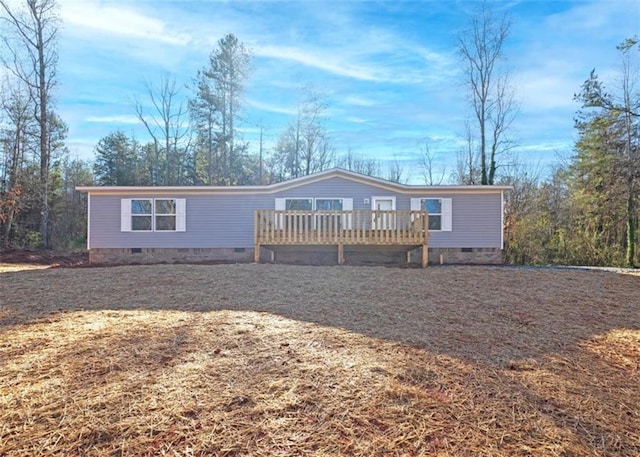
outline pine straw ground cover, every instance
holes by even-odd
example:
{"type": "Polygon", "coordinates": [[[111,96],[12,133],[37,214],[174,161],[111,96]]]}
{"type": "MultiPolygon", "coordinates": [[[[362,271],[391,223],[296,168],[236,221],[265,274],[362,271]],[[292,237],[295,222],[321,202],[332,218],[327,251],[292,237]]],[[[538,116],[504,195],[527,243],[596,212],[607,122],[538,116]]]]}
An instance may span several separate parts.
{"type": "Polygon", "coordinates": [[[48,455],[85,456],[153,455],[271,456],[308,455],[331,456],[520,456],[636,456],[640,454],[640,277],[606,272],[469,267],[406,269],[375,267],[308,267],[273,265],[162,265],[83,269],[56,269],[0,273],[0,456],[48,455]]]}

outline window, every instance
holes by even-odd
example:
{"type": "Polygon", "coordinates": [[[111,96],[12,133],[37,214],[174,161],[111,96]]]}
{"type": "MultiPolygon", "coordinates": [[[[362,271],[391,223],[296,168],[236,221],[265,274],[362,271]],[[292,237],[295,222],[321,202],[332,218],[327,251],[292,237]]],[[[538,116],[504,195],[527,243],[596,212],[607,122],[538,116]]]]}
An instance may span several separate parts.
{"type": "Polygon", "coordinates": [[[440,231],[444,232],[448,231],[452,231],[452,198],[430,198],[424,197],[422,198],[411,198],[411,211],[427,211],[429,214],[428,228],[432,231],[440,231]]]}
{"type": "MultiPolygon", "coordinates": [[[[317,215],[316,222],[316,227],[319,228],[326,229],[341,228],[341,217],[339,214],[323,213],[317,215]]],[[[343,211],[343,199],[315,199],[316,206],[316,210],[321,211],[343,211]]]]}
{"type": "Polygon", "coordinates": [[[428,226],[429,230],[442,230],[442,203],[441,199],[421,199],[421,209],[429,212],[429,221],[428,226]]]}
{"type": "MultiPolygon", "coordinates": [[[[294,215],[285,215],[285,227],[295,227],[299,229],[311,228],[312,225],[311,214],[298,214],[294,215]]],[[[312,199],[285,199],[285,209],[292,211],[312,211],[313,202],[312,199]]]]}
{"type": "Polygon", "coordinates": [[[155,231],[176,231],[176,199],[155,199],[155,231]]]}
{"type": "Polygon", "coordinates": [[[186,200],[174,198],[146,198],[142,199],[121,199],[121,231],[125,232],[171,232],[186,231],[186,200]]]}
{"type": "Polygon", "coordinates": [[[131,199],[131,231],[152,231],[152,200],[148,199],[131,199]]]}
{"type": "Polygon", "coordinates": [[[308,228],[312,229],[316,228],[343,227],[349,228],[351,224],[351,217],[347,214],[342,221],[342,215],[334,214],[322,214],[322,212],[337,211],[351,211],[353,208],[353,199],[348,198],[275,198],[275,209],[278,211],[309,211],[309,214],[304,214],[288,215],[285,213],[279,213],[276,218],[276,226],[282,228],[291,227],[295,227],[299,229],[308,228]],[[314,220],[311,215],[314,210],[320,212],[314,220]]]}
{"type": "Polygon", "coordinates": [[[286,202],[285,207],[286,210],[312,210],[312,199],[285,199],[286,202]]]}
{"type": "Polygon", "coordinates": [[[343,199],[316,199],[316,210],[343,210],[343,199]]]}

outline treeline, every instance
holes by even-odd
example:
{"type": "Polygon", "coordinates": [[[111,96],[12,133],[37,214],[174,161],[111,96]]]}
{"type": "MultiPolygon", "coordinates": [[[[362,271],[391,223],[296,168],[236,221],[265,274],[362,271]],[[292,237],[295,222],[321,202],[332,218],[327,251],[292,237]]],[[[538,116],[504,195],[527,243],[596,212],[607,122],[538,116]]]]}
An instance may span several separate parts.
{"type": "MultiPolygon", "coordinates": [[[[268,150],[263,147],[261,126],[258,150],[252,150],[239,132],[241,121],[243,92],[249,73],[251,57],[245,46],[232,33],[218,41],[217,47],[209,57],[209,61],[186,86],[190,94],[185,107],[181,102],[182,96],[176,80],[163,76],[158,84],[147,83],[145,99],[136,101],[135,108],[136,114],[151,141],[143,143],[121,131],[115,131],[100,140],[95,148],[94,176],[98,185],[217,185],[227,186],[267,184],[306,175],[337,166],[368,174],[379,174],[382,168],[379,162],[359,157],[349,152],[338,158],[330,142],[326,126],[328,107],[321,94],[308,87],[300,87],[296,114],[277,136],[276,145],[268,150]]],[[[392,167],[387,175],[395,174],[395,181],[401,180],[404,176],[392,167]]]]}
{"type": "Polygon", "coordinates": [[[509,179],[515,188],[509,199],[506,228],[507,262],[527,264],[609,265],[618,266],[640,266],[638,227],[640,216],[640,99],[637,61],[640,48],[638,38],[627,40],[617,47],[621,55],[621,70],[616,79],[616,85],[606,88],[593,70],[575,98],[583,105],[574,122],[578,135],[573,156],[556,169],[551,178],[540,183],[525,173],[514,173],[509,179]]]}
{"type": "MultiPolygon", "coordinates": [[[[314,173],[335,166],[401,183],[410,177],[398,159],[385,166],[377,160],[334,149],[326,126],[328,107],[321,94],[310,88],[300,88],[296,113],[280,131],[272,148],[263,148],[261,125],[259,144],[252,147],[241,137],[242,95],[250,76],[251,54],[232,33],[220,39],[205,64],[186,85],[166,76],[149,83],[131,107],[144,131],[144,141],[118,130],[97,141],[93,162],[71,160],[66,146],[67,127],[56,111],[53,96],[56,82],[58,19],[55,0],[28,0],[23,9],[12,10],[5,0],[0,0],[3,51],[0,56],[6,70],[0,94],[0,245],[3,249],[33,247],[79,250],[86,240],[86,196],[75,191],[77,185],[208,185],[223,186],[268,184],[314,173]]],[[[468,82],[471,118],[476,125],[467,124],[467,146],[458,152],[457,165],[449,180],[461,184],[510,184],[515,188],[508,196],[505,219],[506,262],[524,264],[639,265],[638,228],[640,201],[640,98],[636,68],[640,47],[635,37],[620,44],[622,70],[614,86],[609,80],[607,89],[594,71],[575,95],[582,107],[574,120],[578,136],[573,153],[545,179],[528,166],[513,165],[517,142],[508,134],[518,109],[505,74],[499,74],[499,63],[511,24],[506,16],[498,21],[485,6],[470,21],[470,28],[459,37],[458,49],[468,82]]],[[[427,185],[440,184],[445,178],[435,171],[436,157],[426,142],[416,167],[427,185]]]]}

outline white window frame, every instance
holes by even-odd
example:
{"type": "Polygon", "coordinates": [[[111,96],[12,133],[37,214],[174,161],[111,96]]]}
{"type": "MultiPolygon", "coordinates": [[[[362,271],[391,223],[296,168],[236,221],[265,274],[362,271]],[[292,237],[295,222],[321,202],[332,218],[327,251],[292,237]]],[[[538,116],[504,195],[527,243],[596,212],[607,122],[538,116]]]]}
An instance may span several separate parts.
{"type": "MultiPolygon", "coordinates": [[[[420,207],[422,210],[425,206],[425,202],[432,201],[438,201],[440,208],[440,212],[431,212],[427,210],[429,213],[429,219],[433,216],[439,216],[440,220],[440,228],[430,228],[430,220],[427,225],[430,231],[442,231],[443,223],[443,203],[442,198],[420,198],[420,207]]],[[[428,202],[427,205],[428,207],[428,202]]]]}
{"type": "MultiPolygon", "coordinates": [[[[325,211],[325,210],[319,210],[318,207],[318,201],[337,200],[341,202],[342,209],[343,207],[344,209],[344,201],[345,199],[340,197],[336,198],[337,197],[318,197],[314,198],[313,206],[314,210],[319,211],[325,211]]],[[[330,211],[331,210],[327,210],[326,211],[330,211]]]]}
{"type": "Polygon", "coordinates": [[[165,233],[186,232],[186,199],[171,197],[160,197],[156,198],[148,197],[141,197],[139,198],[129,198],[121,199],[121,231],[135,233],[153,233],[151,232],[165,233]],[[156,216],[175,216],[175,230],[160,230],[156,229],[156,216]],[[175,214],[156,213],[156,200],[171,200],[175,201],[175,214]],[[132,201],[151,201],[151,213],[142,215],[132,214],[132,201]],[[148,217],[151,216],[151,230],[133,230],[133,217],[148,217]]]}
{"type": "Polygon", "coordinates": [[[153,227],[154,231],[161,232],[173,232],[177,231],[178,224],[177,223],[177,199],[173,198],[155,198],[153,202],[153,227]],[[171,230],[162,230],[157,228],[157,218],[160,216],[173,216],[175,220],[175,229],[171,230]],[[171,200],[174,201],[174,207],[175,213],[158,213],[156,204],[158,200],[163,201],[171,200]]]}
{"type": "MultiPolygon", "coordinates": [[[[349,199],[341,197],[315,197],[314,200],[313,207],[315,211],[352,211],[353,207],[352,203],[352,199],[349,199]],[[319,199],[320,201],[327,200],[336,200],[341,202],[342,210],[322,210],[318,209],[318,203],[319,199]]],[[[338,216],[338,222],[341,228],[346,229],[351,228],[352,221],[350,215],[345,216],[344,221],[342,217],[338,216]]],[[[319,224],[316,216],[314,223],[314,228],[319,230],[319,224]]]]}
{"type": "MultiPolygon", "coordinates": [[[[286,202],[289,200],[304,200],[311,201],[311,211],[319,211],[317,208],[317,200],[340,200],[342,203],[342,211],[353,211],[353,198],[337,197],[284,197],[282,198],[275,198],[275,210],[280,211],[287,211],[287,206],[286,202]]],[[[350,215],[345,221],[344,228],[351,228],[352,222],[350,215]]],[[[281,218],[276,218],[276,226],[280,227],[284,227],[284,220],[281,218]]],[[[317,229],[317,221],[313,220],[313,228],[317,229]]]]}
{"type": "Polygon", "coordinates": [[[311,203],[311,208],[308,210],[313,211],[314,207],[314,199],[312,198],[292,198],[286,197],[288,198],[284,198],[284,208],[282,209],[286,210],[287,201],[291,201],[295,200],[302,201],[307,201],[311,203]]]}
{"type": "Polygon", "coordinates": [[[128,200],[129,201],[130,215],[130,232],[154,232],[154,207],[155,203],[153,198],[133,198],[128,200]],[[149,213],[139,214],[133,214],[133,201],[144,201],[149,202],[151,210],[149,213]],[[150,218],[150,226],[149,230],[135,230],[133,222],[134,218],[150,218]]]}
{"type": "Polygon", "coordinates": [[[440,200],[440,213],[434,213],[434,215],[440,215],[441,223],[440,230],[433,229],[429,229],[430,232],[445,232],[452,231],[452,199],[443,197],[425,196],[426,197],[411,198],[411,210],[415,211],[419,211],[423,209],[422,202],[425,200],[440,200]]]}

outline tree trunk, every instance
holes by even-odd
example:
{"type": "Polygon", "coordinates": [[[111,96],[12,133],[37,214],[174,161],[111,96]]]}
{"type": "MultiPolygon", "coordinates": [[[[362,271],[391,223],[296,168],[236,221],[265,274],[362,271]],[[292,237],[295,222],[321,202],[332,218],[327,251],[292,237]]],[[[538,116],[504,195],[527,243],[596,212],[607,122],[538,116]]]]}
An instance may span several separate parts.
{"type": "MultiPolygon", "coordinates": [[[[41,24],[38,24],[37,35],[38,60],[39,100],[40,117],[39,121],[40,131],[40,178],[42,203],[42,215],[40,232],[41,236],[41,243],[44,248],[50,248],[49,233],[49,212],[48,191],[50,152],[48,145],[48,93],[46,81],[46,65],[44,51],[43,30],[41,24]]],[[[40,21],[34,10],[34,17],[38,18],[38,23],[40,21]]]]}
{"type": "Polygon", "coordinates": [[[629,181],[629,188],[627,204],[627,212],[626,217],[627,221],[626,254],[625,259],[628,267],[635,267],[635,254],[637,230],[636,210],[635,206],[634,183],[632,177],[629,181]]]}

